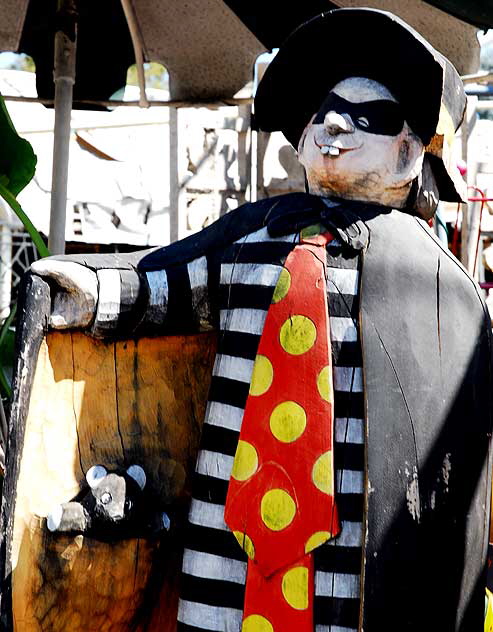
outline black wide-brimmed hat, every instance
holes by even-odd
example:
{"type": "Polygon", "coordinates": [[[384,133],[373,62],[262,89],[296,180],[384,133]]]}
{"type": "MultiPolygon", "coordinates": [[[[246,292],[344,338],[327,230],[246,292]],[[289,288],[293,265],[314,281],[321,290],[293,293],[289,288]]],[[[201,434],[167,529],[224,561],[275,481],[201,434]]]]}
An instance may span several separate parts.
{"type": "Polygon", "coordinates": [[[303,131],[313,114],[317,112],[330,89],[345,78],[358,76],[373,79],[385,85],[399,102],[409,125],[425,145],[442,200],[459,201],[465,196],[465,185],[452,159],[451,148],[455,133],[462,121],[466,105],[466,98],[461,79],[452,64],[404,21],[389,12],[364,8],[343,8],[323,13],[300,26],[289,36],[267,69],[259,85],[255,98],[255,119],[258,129],[266,131],[281,131],[295,148],[303,131]]]}

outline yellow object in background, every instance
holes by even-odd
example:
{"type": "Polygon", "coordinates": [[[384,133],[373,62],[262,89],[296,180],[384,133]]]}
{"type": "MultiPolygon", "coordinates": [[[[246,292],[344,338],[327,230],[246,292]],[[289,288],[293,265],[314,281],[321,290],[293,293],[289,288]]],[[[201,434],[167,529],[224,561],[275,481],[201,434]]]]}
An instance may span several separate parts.
{"type": "Polygon", "coordinates": [[[493,595],[486,587],[486,594],[485,599],[486,601],[485,606],[485,613],[484,632],[493,632],[493,595]]]}

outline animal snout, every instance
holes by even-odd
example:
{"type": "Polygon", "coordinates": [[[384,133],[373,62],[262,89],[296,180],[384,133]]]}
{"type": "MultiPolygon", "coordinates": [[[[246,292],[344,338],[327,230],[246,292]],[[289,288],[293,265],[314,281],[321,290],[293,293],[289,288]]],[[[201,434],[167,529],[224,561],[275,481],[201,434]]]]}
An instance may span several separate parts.
{"type": "Polygon", "coordinates": [[[112,520],[117,522],[124,519],[125,518],[125,514],[123,506],[119,507],[111,507],[107,512],[107,516],[112,520]]]}
{"type": "Polygon", "coordinates": [[[324,122],[324,126],[327,133],[334,136],[338,134],[345,133],[350,133],[354,132],[355,128],[349,116],[345,114],[340,114],[334,111],[330,111],[325,115],[324,122]]]}

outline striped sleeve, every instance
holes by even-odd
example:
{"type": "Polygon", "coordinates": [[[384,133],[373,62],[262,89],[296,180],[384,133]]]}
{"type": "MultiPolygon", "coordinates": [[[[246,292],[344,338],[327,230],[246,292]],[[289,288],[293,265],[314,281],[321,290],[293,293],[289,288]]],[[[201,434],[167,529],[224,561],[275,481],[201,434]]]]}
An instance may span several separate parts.
{"type": "Polygon", "coordinates": [[[136,329],[151,333],[174,334],[194,333],[214,329],[215,321],[209,297],[209,263],[206,256],[202,256],[189,262],[160,269],[139,272],[135,270],[102,269],[97,271],[98,289],[98,301],[93,329],[94,335],[100,336],[132,334],[136,329]]]}
{"type": "Polygon", "coordinates": [[[266,228],[261,229],[217,250],[210,247],[206,254],[180,264],[175,263],[160,265],[161,250],[157,250],[144,266],[122,269],[106,267],[96,271],[98,287],[98,302],[92,332],[95,336],[127,335],[137,332],[160,334],[188,334],[220,328],[224,332],[233,332],[246,340],[249,335],[258,336],[262,326],[265,310],[251,309],[252,302],[268,303],[283,259],[292,247],[293,235],[271,238],[266,228]]]}

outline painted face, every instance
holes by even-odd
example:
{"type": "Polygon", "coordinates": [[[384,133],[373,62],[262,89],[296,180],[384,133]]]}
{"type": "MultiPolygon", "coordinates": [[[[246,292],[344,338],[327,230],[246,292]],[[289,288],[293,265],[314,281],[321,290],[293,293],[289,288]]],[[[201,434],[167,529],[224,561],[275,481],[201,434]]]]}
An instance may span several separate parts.
{"type": "Polygon", "coordinates": [[[305,168],[310,192],[320,195],[336,195],[344,198],[374,202],[400,208],[404,206],[413,180],[421,171],[423,156],[423,144],[409,127],[395,98],[382,84],[366,78],[355,77],[339,82],[329,93],[318,111],[303,132],[298,149],[300,162],[305,168]]]}

